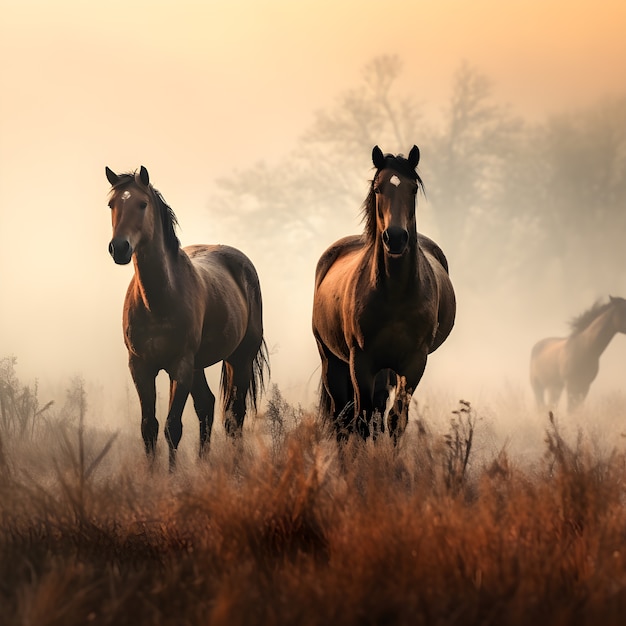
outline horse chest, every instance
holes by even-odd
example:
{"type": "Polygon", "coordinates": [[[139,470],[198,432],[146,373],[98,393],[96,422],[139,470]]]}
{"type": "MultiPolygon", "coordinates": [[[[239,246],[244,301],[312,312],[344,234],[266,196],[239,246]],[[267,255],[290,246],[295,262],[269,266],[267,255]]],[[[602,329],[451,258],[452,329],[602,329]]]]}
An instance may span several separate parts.
{"type": "Polygon", "coordinates": [[[166,361],[177,355],[186,343],[180,332],[180,326],[167,318],[161,319],[148,318],[144,320],[140,317],[128,320],[125,330],[125,338],[128,349],[134,354],[143,358],[158,361],[166,361]]]}
{"type": "Polygon", "coordinates": [[[396,307],[383,304],[376,307],[371,306],[360,315],[359,323],[362,347],[382,355],[385,360],[392,358],[400,358],[417,350],[422,346],[429,347],[433,339],[435,331],[435,320],[426,312],[417,307],[405,306],[396,307]]]}

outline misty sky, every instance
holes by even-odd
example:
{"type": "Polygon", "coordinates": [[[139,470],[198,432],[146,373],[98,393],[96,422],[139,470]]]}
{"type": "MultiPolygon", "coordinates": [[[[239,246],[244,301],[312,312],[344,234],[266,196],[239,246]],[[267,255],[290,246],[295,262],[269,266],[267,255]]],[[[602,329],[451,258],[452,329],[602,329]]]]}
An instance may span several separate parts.
{"type": "MultiPolygon", "coordinates": [[[[379,54],[398,54],[413,85],[415,97],[435,113],[445,106],[455,69],[465,60],[493,79],[496,97],[530,118],[592,103],[601,96],[624,92],[626,85],[626,3],[622,0],[424,0],[272,1],[112,0],[101,4],[73,1],[0,0],[0,356],[17,355],[20,375],[45,381],[80,374],[107,387],[122,387],[128,379],[121,329],[121,302],[133,268],[115,266],[106,251],[111,232],[104,165],[121,173],[144,165],[180,220],[182,244],[213,242],[207,207],[211,206],[215,180],[264,159],[271,162],[289,151],[314,118],[315,111],[331,106],[342,91],[359,80],[363,65],[379,54]]],[[[317,356],[309,330],[313,267],[291,309],[283,304],[284,293],[271,276],[260,275],[265,295],[268,345],[279,346],[273,360],[274,382],[290,387],[315,374],[317,356]]],[[[410,146],[382,146],[387,151],[407,151],[410,146]]],[[[263,253],[246,250],[255,262],[263,253]]]]}

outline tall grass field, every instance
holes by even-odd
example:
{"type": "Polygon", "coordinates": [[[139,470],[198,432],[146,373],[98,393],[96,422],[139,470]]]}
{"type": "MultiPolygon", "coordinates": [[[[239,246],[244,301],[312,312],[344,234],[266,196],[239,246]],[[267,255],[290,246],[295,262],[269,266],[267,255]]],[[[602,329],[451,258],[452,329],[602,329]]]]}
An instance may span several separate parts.
{"type": "Polygon", "coordinates": [[[197,428],[187,420],[177,472],[167,472],[165,443],[160,433],[158,461],[151,468],[145,460],[138,422],[119,432],[96,429],[80,410],[73,420],[33,403],[20,415],[19,393],[4,384],[0,432],[0,623],[4,625],[67,626],[93,624],[209,625],[530,624],[624,624],[626,617],[626,470],[624,397],[618,395],[572,419],[565,415],[540,415],[510,394],[485,411],[469,402],[434,398],[426,405],[412,405],[413,414],[398,447],[383,435],[374,442],[353,441],[339,450],[328,428],[312,413],[289,405],[274,386],[265,412],[248,420],[241,442],[228,441],[217,419],[209,458],[196,460],[197,428]]]}

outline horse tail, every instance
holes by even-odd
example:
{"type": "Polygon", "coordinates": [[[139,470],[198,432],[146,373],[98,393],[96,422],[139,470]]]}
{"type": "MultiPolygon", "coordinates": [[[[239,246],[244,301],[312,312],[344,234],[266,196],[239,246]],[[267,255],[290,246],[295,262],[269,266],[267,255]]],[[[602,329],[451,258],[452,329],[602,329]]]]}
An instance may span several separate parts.
{"type": "Polygon", "coordinates": [[[245,395],[245,403],[246,409],[257,410],[258,398],[265,390],[266,378],[270,375],[269,356],[265,339],[261,339],[261,345],[252,359],[247,363],[239,363],[239,367],[248,369],[242,377],[242,372],[236,370],[230,362],[225,360],[222,363],[222,373],[220,384],[222,395],[222,405],[226,410],[230,407],[239,391],[243,391],[245,395]],[[238,387],[236,377],[240,380],[242,389],[238,387]]]}
{"type": "Polygon", "coordinates": [[[261,339],[261,344],[252,362],[252,374],[249,387],[246,396],[246,404],[256,412],[258,396],[265,391],[266,385],[266,380],[270,375],[269,355],[265,339],[261,339]]]}
{"type": "Polygon", "coordinates": [[[322,418],[327,419],[331,416],[332,404],[332,399],[325,386],[322,380],[320,380],[319,387],[319,403],[318,405],[319,409],[319,413],[322,418]]]}

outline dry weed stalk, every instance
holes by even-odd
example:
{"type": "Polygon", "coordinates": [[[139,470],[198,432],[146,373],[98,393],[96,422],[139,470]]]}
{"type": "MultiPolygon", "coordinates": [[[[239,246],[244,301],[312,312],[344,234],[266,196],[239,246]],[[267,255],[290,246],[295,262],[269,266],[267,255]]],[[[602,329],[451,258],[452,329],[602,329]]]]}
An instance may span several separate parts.
{"type": "Polygon", "coordinates": [[[445,479],[447,488],[454,493],[458,492],[463,484],[465,479],[472,449],[476,420],[476,416],[469,402],[464,400],[460,400],[458,409],[451,412],[455,415],[450,422],[450,432],[445,435],[446,454],[444,459],[445,467],[445,479]]]}
{"type": "Polygon", "coordinates": [[[37,424],[53,405],[53,401],[47,402],[44,406],[40,407],[38,395],[38,386],[36,382],[31,386],[22,384],[18,379],[15,372],[17,361],[15,357],[0,358],[0,435],[26,437],[32,438],[37,424]]]}

